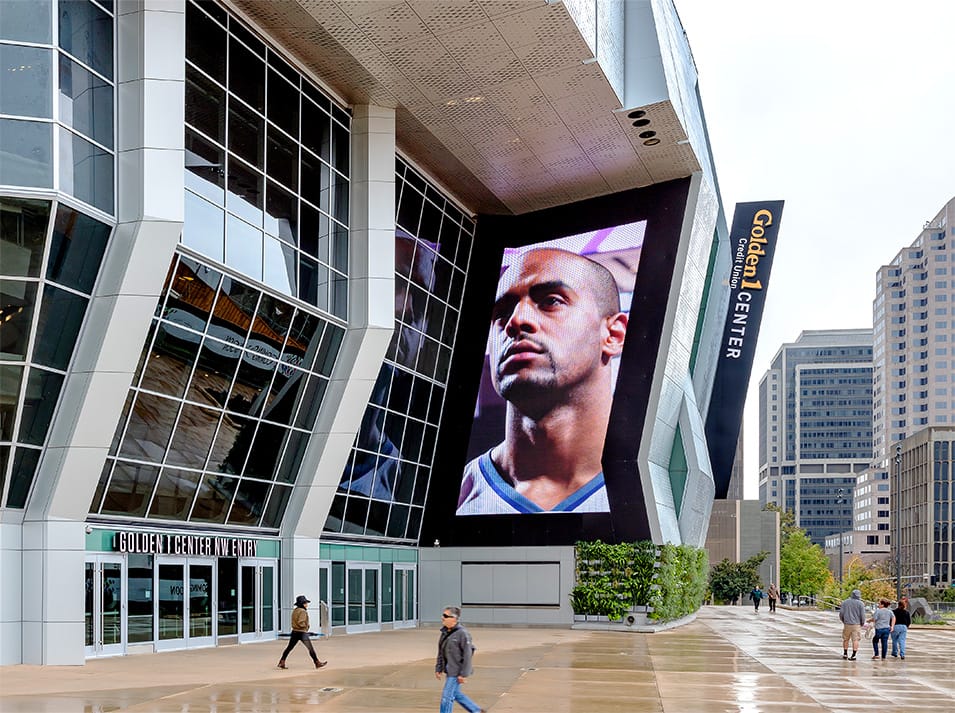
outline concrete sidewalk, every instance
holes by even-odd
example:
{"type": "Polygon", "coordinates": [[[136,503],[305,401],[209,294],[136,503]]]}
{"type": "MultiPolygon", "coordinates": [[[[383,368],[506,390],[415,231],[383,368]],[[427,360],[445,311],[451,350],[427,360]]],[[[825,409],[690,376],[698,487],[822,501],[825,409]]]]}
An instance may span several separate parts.
{"type": "MultiPolygon", "coordinates": [[[[465,684],[469,697],[494,712],[565,713],[732,711],[869,711],[874,710],[955,711],[955,627],[910,631],[906,660],[871,661],[871,646],[865,640],[855,663],[841,659],[841,627],[835,614],[812,611],[759,612],[746,607],[704,607],[693,624],[654,634],[478,627],[471,629],[477,646],[475,675],[465,684]]],[[[274,668],[285,641],[94,660],[81,667],[14,666],[0,668],[0,711],[7,713],[106,713],[112,711],[199,713],[420,712],[437,710],[441,685],[432,674],[436,627],[336,637],[318,642],[317,651],[330,665],[316,672],[301,646],[290,657],[288,671],[274,668]]]]}

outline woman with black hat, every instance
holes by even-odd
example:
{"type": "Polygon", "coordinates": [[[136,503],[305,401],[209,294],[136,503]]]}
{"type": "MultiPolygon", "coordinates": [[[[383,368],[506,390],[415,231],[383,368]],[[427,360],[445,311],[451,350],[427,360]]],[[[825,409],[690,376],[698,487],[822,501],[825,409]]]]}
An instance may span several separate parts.
{"type": "Polygon", "coordinates": [[[309,626],[309,617],[307,611],[307,605],[311,602],[303,595],[299,595],[296,599],[291,618],[291,625],[292,629],[289,644],[283,652],[277,666],[281,669],[286,669],[286,657],[300,640],[305,645],[317,670],[326,665],[328,661],[320,661],[317,656],[310,641],[309,626]]]}

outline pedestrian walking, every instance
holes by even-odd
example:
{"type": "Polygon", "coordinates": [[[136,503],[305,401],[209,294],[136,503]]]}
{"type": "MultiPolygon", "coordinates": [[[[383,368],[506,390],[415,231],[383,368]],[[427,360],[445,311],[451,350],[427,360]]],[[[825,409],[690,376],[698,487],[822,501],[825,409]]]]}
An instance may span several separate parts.
{"type": "Polygon", "coordinates": [[[765,594],[757,583],[754,588],[750,593],[749,598],[753,601],[755,614],[758,614],[760,604],[765,595],[765,594]]]}
{"type": "Polygon", "coordinates": [[[440,705],[440,713],[451,713],[455,701],[471,713],[482,713],[485,711],[464,694],[461,687],[472,673],[472,659],[474,648],[469,632],[460,624],[461,608],[448,606],[444,608],[442,615],[442,626],[440,632],[435,669],[435,677],[440,680],[443,674],[446,678],[442,693],[440,705]]]}
{"type": "Polygon", "coordinates": [[[865,606],[861,598],[861,592],[858,588],[851,591],[851,596],[843,601],[840,606],[840,620],[843,624],[843,659],[854,661],[857,659],[857,653],[861,637],[862,629],[866,622],[865,606]],[[852,646],[852,655],[848,657],[848,650],[850,642],[852,646]]]}
{"type": "Polygon", "coordinates": [[[900,657],[903,661],[905,658],[907,631],[911,623],[911,617],[908,608],[908,598],[902,597],[893,613],[895,617],[895,623],[891,633],[891,655],[894,657],[900,657]]]}
{"type": "Polygon", "coordinates": [[[873,613],[871,619],[873,623],[874,630],[873,635],[873,649],[874,651],[873,660],[880,658],[884,660],[887,655],[889,636],[894,628],[895,618],[891,609],[889,609],[890,603],[888,599],[880,599],[878,608],[873,613]],[[881,657],[880,654],[880,645],[881,647],[881,657]]]}
{"type": "Polygon", "coordinates": [[[769,604],[770,612],[775,614],[777,603],[780,597],[779,591],[775,583],[771,583],[767,591],[767,595],[769,604]]]}
{"type": "Polygon", "coordinates": [[[299,641],[303,642],[317,670],[327,665],[327,661],[320,661],[317,656],[310,640],[309,625],[309,619],[307,608],[310,601],[303,595],[299,595],[296,599],[291,618],[291,625],[292,629],[289,643],[283,652],[277,666],[281,669],[287,669],[286,660],[288,655],[299,641]]]}

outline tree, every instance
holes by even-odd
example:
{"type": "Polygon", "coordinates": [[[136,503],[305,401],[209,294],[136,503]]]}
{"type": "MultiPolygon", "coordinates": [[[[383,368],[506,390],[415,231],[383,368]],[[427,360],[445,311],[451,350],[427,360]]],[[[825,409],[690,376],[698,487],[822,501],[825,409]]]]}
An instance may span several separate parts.
{"type": "Polygon", "coordinates": [[[743,562],[735,563],[726,558],[712,568],[710,572],[710,589],[716,601],[731,602],[737,599],[745,592],[753,588],[759,581],[759,567],[768,555],[768,552],[760,552],[743,562]]]}
{"type": "Polygon", "coordinates": [[[819,545],[812,543],[805,531],[797,528],[789,534],[780,551],[780,585],[783,590],[802,596],[814,596],[821,591],[831,578],[825,553],[819,545]]]}

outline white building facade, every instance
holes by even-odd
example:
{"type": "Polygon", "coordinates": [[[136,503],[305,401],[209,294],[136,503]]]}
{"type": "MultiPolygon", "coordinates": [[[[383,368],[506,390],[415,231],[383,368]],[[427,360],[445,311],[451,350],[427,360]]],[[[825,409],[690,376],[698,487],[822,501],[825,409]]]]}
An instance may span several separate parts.
{"type": "Polygon", "coordinates": [[[471,619],[551,624],[571,621],[566,592],[573,550],[564,541],[532,552],[515,546],[441,553],[420,542],[434,476],[460,463],[441,462],[439,444],[456,427],[453,373],[481,217],[518,216],[645,188],[676,186],[682,190],[660,341],[655,352],[645,428],[638,434],[648,530],[655,541],[703,544],[714,489],[702,429],[726,310],[727,236],[696,86],[696,71],[672,2],[289,2],[162,0],[0,3],[0,54],[11,71],[0,94],[1,328],[0,337],[0,663],[82,664],[87,658],[275,639],[288,625],[291,603],[299,592],[328,604],[329,628],[340,634],[414,625],[437,610],[429,594],[468,600],[468,592],[446,588],[467,559],[564,563],[550,590],[524,594],[523,606],[488,605],[471,619]],[[670,460],[680,448],[680,477],[670,474],[670,460]]]}

